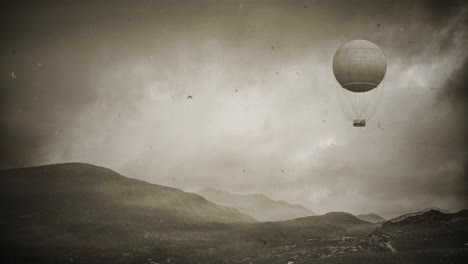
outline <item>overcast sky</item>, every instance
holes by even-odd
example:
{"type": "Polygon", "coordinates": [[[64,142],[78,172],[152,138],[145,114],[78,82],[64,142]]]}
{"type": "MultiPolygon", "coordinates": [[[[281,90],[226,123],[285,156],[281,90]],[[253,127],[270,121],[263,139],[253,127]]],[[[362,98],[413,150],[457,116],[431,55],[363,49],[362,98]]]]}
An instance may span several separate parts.
{"type": "Polygon", "coordinates": [[[238,193],[262,193],[273,198],[301,204],[316,212],[345,211],[356,213],[375,212],[387,217],[432,206],[453,210],[468,207],[468,153],[466,117],[468,113],[467,64],[467,28],[468,6],[461,1],[214,1],[55,1],[36,1],[5,4],[1,6],[0,97],[0,167],[5,168],[67,162],[85,162],[108,167],[130,177],[191,191],[207,186],[238,193]],[[386,55],[388,64],[383,97],[377,113],[365,128],[353,128],[340,109],[331,65],[335,51],[344,43],[353,39],[367,39],[379,45],[386,55]]]}

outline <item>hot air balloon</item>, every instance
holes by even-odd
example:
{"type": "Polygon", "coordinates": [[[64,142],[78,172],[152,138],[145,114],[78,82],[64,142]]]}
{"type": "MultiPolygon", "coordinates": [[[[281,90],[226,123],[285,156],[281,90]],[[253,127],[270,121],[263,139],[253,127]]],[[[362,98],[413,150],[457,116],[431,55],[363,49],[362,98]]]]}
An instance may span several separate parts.
{"type": "Polygon", "coordinates": [[[340,85],[337,89],[338,91],[338,96],[342,110],[349,119],[353,121],[353,126],[358,127],[364,127],[366,123],[375,113],[382,94],[383,84],[381,84],[386,72],[387,65],[385,55],[378,45],[366,40],[353,40],[344,44],[337,50],[333,60],[333,71],[336,79],[340,85]]]}

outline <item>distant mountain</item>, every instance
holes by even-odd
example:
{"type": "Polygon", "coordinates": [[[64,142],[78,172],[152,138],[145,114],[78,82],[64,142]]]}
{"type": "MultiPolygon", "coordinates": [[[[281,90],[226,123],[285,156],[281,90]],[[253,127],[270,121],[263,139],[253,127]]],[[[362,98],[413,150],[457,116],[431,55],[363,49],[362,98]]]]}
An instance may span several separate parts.
{"type": "MultiPolygon", "coordinates": [[[[376,225],[359,219],[349,213],[337,212],[332,212],[324,215],[317,215],[276,222],[263,222],[251,224],[248,230],[248,236],[259,241],[264,241],[270,245],[290,243],[291,244],[297,243],[306,248],[311,246],[320,245],[326,240],[340,242],[343,238],[350,237],[354,239],[364,236],[377,227],[376,225]]],[[[276,263],[284,263],[282,262],[273,262],[276,263]]]]}
{"type": "Polygon", "coordinates": [[[437,210],[432,209],[428,211],[421,214],[416,215],[408,217],[400,221],[394,222],[389,221],[383,225],[383,227],[396,226],[401,226],[419,224],[430,224],[439,222],[458,222],[463,221],[466,225],[468,222],[468,210],[462,210],[456,213],[444,213],[437,210]]]}
{"type": "MultiPolygon", "coordinates": [[[[421,214],[407,217],[400,221],[395,222],[389,221],[385,222],[380,228],[380,232],[390,238],[396,250],[401,251],[417,250],[422,249],[427,251],[432,250],[440,251],[443,249],[448,249],[445,254],[449,254],[458,250],[461,252],[466,252],[468,229],[468,210],[463,210],[456,213],[444,213],[433,209],[421,214]]],[[[453,263],[466,263],[466,253],[464,254],[464,260],[459,262],[455,261],[453,263]]]]}
{"type": "Polygon", "coordinates": [[[385,221],[386,220],[382,217],[376,214],[372,213],[368,214],[362,214],[356,215],[356,217],[362,220],[373,223],[377,223],[385,221]]]}
{"type": "Polygon", "coordinates": [[[109,221],[118,221],[121,212],[133,217],[141,217],[157,219],[163,221],[201,221],[224,222],[257,222],[251,217],[241,213],[236,209],[215,204],[198,195],[184,192],[178,189],[152,184],[134,179],[128,178],[108,169],[83,163],[69,163],[7,170],[0,171],[0,201],[2,208],[9,208],[1,214],[6,214],[10,217],[36,217],[47,212],[51,215],[73,218],[77,221],[86,221],[90,218],[103,217],[109,217],[109,221]]]}
{"type": "Polygon", "coordinates": [[[426,212],[433,210],[439,211],[443,213],[450,213],[449,211],[445,210],[435,207],[429,207],[431,208],[427,208],[421,211],[410,213],[404,214],[402,215],[389,220],[389,221],[394,222],[398,222],[403,220],[409,217],[423,214],[426,212]]]}
{"type": "MultiPolygon", "coordinates": [[[[253,218],[239,212],[235,209],[216,205],[197,195],[166,187],[124,177],[108,169],[87,164],[73,163],[0,171],[0,245],[3,263],[35,264],[58,263],[174,263],[183,264],[202,263],[206,264],[227,263],[353,263],[382,263],[466,263],[466,238],[468,234],[468,211],[450,214],[432,211],[395,223],[387,222],[380,226],[360,219],[348,213],[336,212],[275,222],[254,222],[253,218]]],[[[259,194],[260,198],[269,199],[259,194]]]]}
{"type": "Polygon", "coordinates": [[[283,222],[257,222],[252,218],[232,208],[216,205],[198,195],[125,177],[108,169],[82,163],[71,163],[0,171],[0,234],[0,245],[2,249],[2,259],[6,263],[193,263],[240,263],[249,258],[256,263],[271,263],[273,257],[278,260],[273,263],[285,263],[304,250],[308,255],[300,258],[314,259],[330,254],[330,245],[337,246],[344,237],[363,237],[374,228],[373,224],[360,220],[349,214],[341,213],[332,213],[321,216],[311,216],[283,222]]]}
{"type": "Polygon", "coordinates": [[[275,201],[264,195],[260,194],[249,194],[247,195],[235,194],[207,187],[198,192],[198,194],[217,204],[236,208],[241,212],[251,216],[260,221],[279,221],[288,220],[301,217],[315,215],[315,213],[299,205],[290,204],[283,201],[275,201]]]}
{"type": "Polygon", "coordinates": [[[282,222],[289,225],[302,226],[309,226],[317,228],[330,226],[337,227],[350,230],[362,227],[376,227],[372,223],[359,219],[355,216],[349,213],[343,212],[332,212],[322,215],[318,215],[299,218],[282,222]]]}

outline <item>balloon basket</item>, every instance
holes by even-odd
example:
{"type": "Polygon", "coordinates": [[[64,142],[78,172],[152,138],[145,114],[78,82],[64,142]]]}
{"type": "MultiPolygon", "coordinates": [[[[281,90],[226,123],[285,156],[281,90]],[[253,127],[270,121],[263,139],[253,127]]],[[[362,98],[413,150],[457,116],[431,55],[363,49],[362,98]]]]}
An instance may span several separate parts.
{"type": "Polygon", "coordinates": [[[365,127],[366,123],[367,122],[363,119],[357,119],[353,120],[353,126],[356,127],[365,127]]]}

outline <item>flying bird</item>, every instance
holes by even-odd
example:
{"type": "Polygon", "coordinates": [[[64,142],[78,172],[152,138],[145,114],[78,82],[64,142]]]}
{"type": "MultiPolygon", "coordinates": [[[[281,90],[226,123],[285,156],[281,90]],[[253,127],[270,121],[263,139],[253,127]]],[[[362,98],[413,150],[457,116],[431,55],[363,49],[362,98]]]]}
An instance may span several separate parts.
{"type": "Polygon", "coordinates": [[[380,121],[378,124],[378,128],[382,130],[383,132],[384,130],[381,126],[380,121]]]}

